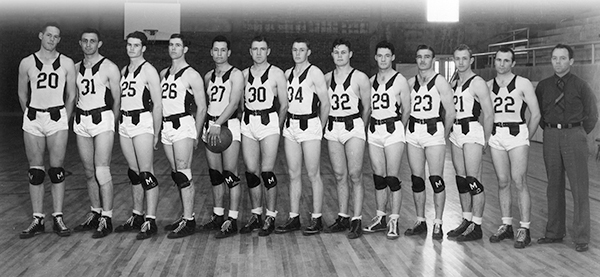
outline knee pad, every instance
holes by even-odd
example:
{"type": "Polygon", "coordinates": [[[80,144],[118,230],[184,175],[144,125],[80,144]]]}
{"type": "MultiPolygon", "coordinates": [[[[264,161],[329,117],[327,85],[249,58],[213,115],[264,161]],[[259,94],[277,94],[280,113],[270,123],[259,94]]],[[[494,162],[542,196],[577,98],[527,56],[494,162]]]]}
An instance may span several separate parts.
{"type": "Polygon", "coordinates": [[[386,179],[385,181],[384,177],[374,174],[373,175],[374,185],[376,190],[382,190],[386,188],[387,186],[386,179]]]}
{"type": "Polygon", "coordinates": [[[425,181],[421,177],[413,175],[411,175],[412,187],[413,192],[419,193],[417,192],[423,192],[425,189],[425,181]]]}
{"type": "Polygon", "coordinates": [[[49,177],[52,183],[59,183],[64,182],[65,178],[65,172],[64,168],[60,167],[50,167],[48,173],[49,177]]]}
{"type": "Polygon", "coordinates": [[[213,186],[217,186],[223,183],[224,182],[224,178],[222,174],[218,170],[210,169],[209,167],[209,175],[211,183],[213,186]]]}
{"type": "Polygon", "coordinates": [[[151,172],[143,171],[144,172],[140,172],[139,176],[141,183],[140,181],[142,188],[146,191],[158,186],[158,182],[157,179],[151,172]]]}
{"type": "Polygon", "coordinates": [[[97,182],[98,180],[99,185],[103,185],[108,183],[112,181],[112,179],[109,166],[103,166],[99,167],[96,167],[96,171],[95,171],[97,182]]]}
{"type": "Polygon", "coordinates": [[[482,193],[484,190],[484,188],[481,182],[476,178],[471,176],[467,176],[466,178],[466,182],[467,182],[470,189],[470,194],[472,195],[476,195],[482,193]]]}
{"type": "Polygon", "coordinates": [[[41,169],[37,168],[31,168],[28,170],[28,174],[29,182],[30,184],[35,186],[43,184],[43,183],[45,176],[45,171],[41,169]]]}
{"type": "Polygon", "coordinates": [[[388,176],[386,177],[385,178],[385,182],[392,192],[399,191],[401,188],[401,181],[396,177],[392,176],[388,176]]]}
{"type": "Polygon", "coordinates": [[[455,177],[458,190],[459,193],[461,194],[470,192],[470,188],[466,178],[456,175],[455,177]]]}
{"type": "Polygon", "coordinates": [[[225,170],[224,169],[223,174],[224,181],[226,184],[230,189],[236,187],[240,182],[240,178],[230,171],[225,170]]]}
{"type": "Polygon", "coordinates": [[[260,178],[256,175],[252,173],[249,172],[245,172],[245,175],[248,187],[251,188],[252,188],[256,187],[260,185],[260,178]]]}
{"type": "Polygon", "coordinates": [[[261,174],[262,180],[263,178],[264,185],[267,189],[267,190],[272,188],[276,186],[277,184],[277,179],[274,173],[270,171],[268,172],[262,172],[261,174]]]}
{"type": "Polygon", "coordinates": [[[445,183],[441,176],[434,175],[429,177],[430,182],[432,186],[434,193],[440,193],[444,191],[445,189],[445,183]]]}
{"type": "Polygon", "coordinates": [[[182,189],[191,185],[191,169],[183,169],[185,170],[178,171],[173,174],[172,173],[173,180],[180,189],[182,189]]]}
{"type": "Polygon", "coordinates": [[[127,173],[132,185],[139,185],[141,183],[140,178],[140,177],[135,171],[130,168],[129,168],[127,173]]]}

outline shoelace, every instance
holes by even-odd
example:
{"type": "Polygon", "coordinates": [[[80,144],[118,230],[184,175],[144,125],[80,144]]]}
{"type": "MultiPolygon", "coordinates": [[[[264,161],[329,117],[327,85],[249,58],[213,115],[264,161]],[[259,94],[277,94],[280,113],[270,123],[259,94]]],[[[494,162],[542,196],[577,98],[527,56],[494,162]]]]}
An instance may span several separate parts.
{"type": "Polygon", "coordinates": [[[55,217],[56,221],[56,222],[61,230],[63,230],[68,229],[64,223],[62,217],[55,217]]]}
{"type": "Polygon", "coordinates": [[[390,220],[387,225],[389,226],[388,234],[397,234],[397,219],[390,219],[390,220]]]}
{"type": "Polygon", "coordinates": [[[91,222],[95,217],[94,213],[89,213],[87,218],[86,219],[81,225],[89,225],[91,222]]]}
{"type": "Polygon", "coordinates": [[[226,220],[222,225],[221,228],[221,232],[227,232],[230,228],[231,224],[232,224],[230,220],[226,220]]]}
{"type": "Polygon", "coordinates": [[[151,226],[150,221],[145,221],[142,225],[140,231],[141,232],[146,232],[150,230],[151,228],[151,226]]]}
{"type": "Polygon", "coordinates": [[[502,224],[504,225],[501,225],[498,229],[498,230],[495,235],[495,236],[499,236],[503,233],[506,232],[507,227],[505,226],[507,225],[502,224]]]}
{"type": "Polygon", "coordinates": [[[249,221],[245,226],[247,228],[251,227],[257,220],[257,216],[253,215],[252,215],[249,221]]]}
{"type": "Polygon", "coordinates": [[[466,229],[461,235],[464,236],[468,235],[470,233],[474,230],[475,226],[475,224],[473,223],[469,225],[466,229]]]}
{"type": "Polygon", "coordinates": [[[265,219],[265,221],[264,225],[262,229],[264,230],[268,230],[271,224],[271,221],[274,221],[274,218],[269,216],[265,219]]]}
{"type": "Polygon", "coordinates": [[[369,226],[369,230],[370,229],[374,227],[379,224],[380,224],[382,216],[381,218],[381,216],[377,216],[373,218],[372,218],[371,222],[369,226]]]}
{"type": "Polygon", "coordinates": [[[34,219],[27,229],[25,229],[25,232],[30,232],[39,224],[40,220],[41,219],[35,218],[34,219]]]}
{"type": "Polygon", "coordinates": [[[106,220],[104,217],[101,217],[99,220],[99,224],[97,230],[98,232],[102,232],[104,230],[102,229],[107,229],[107,225],[106,220]]]}
{"type": "Polygon", "coordinates": [[[178,227],[172,232],[176,233],[180,232],[185,226],[186,228],[186,223],[187,223],[185,219],[182,219],[179,224],[178,227]]]}
{"type": "Polygon", "coordinates": [[[134,216],[132,216],[134,215],[130,216],[127,220],[124,225],[128,225],[133,226],[134,224],[134,216]]]}
{"type": "Polygon", "coordinates": [[[527,230],[519,228],[521,229],[518,229],[517,234],[517,241],[521,241],[521,242],[525,241],[526,237],[526,231],[527,230]]]}

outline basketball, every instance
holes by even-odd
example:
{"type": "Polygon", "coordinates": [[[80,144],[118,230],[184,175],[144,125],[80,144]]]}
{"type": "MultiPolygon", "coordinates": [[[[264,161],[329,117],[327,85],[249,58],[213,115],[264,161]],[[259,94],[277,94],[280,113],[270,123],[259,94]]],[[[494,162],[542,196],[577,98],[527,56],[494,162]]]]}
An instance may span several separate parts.
{"type": "Polygon", "coordinates": [[[209,141],[205,143],[207,149],[215,153],[220,153],[227,149],[231,144],[232,142],[232,134],[230,130],[225,126],[221,126],[220,130],[220,142],[218,142],[214,145],[210,145],[209,141]]]}

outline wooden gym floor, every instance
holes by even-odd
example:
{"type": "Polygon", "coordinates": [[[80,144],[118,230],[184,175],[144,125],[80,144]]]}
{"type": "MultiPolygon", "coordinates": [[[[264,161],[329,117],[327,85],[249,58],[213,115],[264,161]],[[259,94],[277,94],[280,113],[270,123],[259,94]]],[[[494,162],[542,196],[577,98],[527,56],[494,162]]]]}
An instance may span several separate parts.
{"type": "MultiPolygon", "coordinates": [[[[19,240],[18,233],[30,224],[31,212],[26,173],[28,166],[23,145],[20,116],[3,114],[0,119],[0,276],[7,276],[596,276],[600,270],[600,175],[595,157],[589,157],[592,242],[588,252],[576,253],[570,235],[572,200],[567,191],[567,236],[562,244],[539,245],[534,241],[543,236],[546,220],[546,178],[540,143],[533,143],[530,149],[528,180],[532,201],[531,235],[534,242],[524,250],[514,249],[511,240],[491,245],[488,239],[501,223],[497,192],[497,182],[489,154],[484,156],[482,181],[485,185],[486,205],[483,224],[484,238],[480,241],[460,243],[451,240],[431,241],[433,208],[431,187],[427,185],[427,214],[429,230],[427,237],[404,237],[392,241],[385,239],[385,233],[367,234],[356,240],[348,240],[344,234],[323,234],[306,237],[299,232],[258,238],[257,232],[216,240],[215,233],[199,233],[182,239],[168,240],[162,227],[180,215],[177,189],[172,184],[168,163],[161,146],[155,156],[156,175],[161,185],[158,217],[159,235],[144,241],[136,241],[134,233],[111,234],[104,239],[91,239],[91,233],[75,233],[65,239],[51,233],[52,223],[47,220],[46,233],[27,240],[19,240]]],[[[81,222],[89,209],[89,202],[74,136],[71,132],[65,165],[69,173],[65,198],[65,222],[72,228],[81,222]]],[[[116,139],[111,167],[115,193],[113,225],[122,224],[131,213],[131,194],[127,176],[127,165],[116,139]]],[[[195,211],[198,223],[206,222],[212,212],[212,197],[203,147],[194,152],[193,173],[197,191],[195,211]]],[[[446,156],[444,177],[447,183],[447,198],[444,216],[444,232],[460,224],[461,214],[449,149],[446,156]]],[[[324,185],[324,219],[327,224],[333,223],[337,213],[337,205],[335,183],[324,143],[322,169],[324,185]]],[[[284,223],[289,213],[288,181],[283,149],[280,144],[276,172],[279,181],[277,225],[284,223]]],[[[400,218],[400,232],[413,225],[415,215],[410,186],[410,172],[404,156],[401,171],[403,201],[400,218]]],[[[366,154],[363,168],[365,191],[363,226],[375,215],[374,190],[369,160],[366,154]]],[[[300,206],[302,223],[307,224],[312,205],[310,185],[304,174],[304,188],[300,206]]],[[[244,179],[243,192],[239,223],[243,224],[249,216],[249,201],[244,179]]],[[[50,186],[46,184],[45,211],[48,219],[52,211],[50,186]]],[[[513,196],[513,214],[517,225],[519,220],[517,201],[513,196]]],[[[240,172],[245,172],[240,155],[240,172]]]]}

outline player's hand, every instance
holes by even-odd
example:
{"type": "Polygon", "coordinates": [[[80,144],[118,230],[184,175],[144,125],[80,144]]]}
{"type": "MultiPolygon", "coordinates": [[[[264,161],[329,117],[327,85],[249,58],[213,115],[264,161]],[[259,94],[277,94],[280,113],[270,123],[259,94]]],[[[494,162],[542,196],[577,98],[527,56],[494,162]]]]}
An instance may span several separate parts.
{"type": "Polygon", "coordinates": [[[158,150],[158,142],[159,140],[158,136],[154,136],[153,143],[153,148],[154,150],[158,150]]]}
{"type": "Polygon", "coordinates": [[[198,146],[199,139],[197,138],[196,137],[193,141],[194,149],[197,150],[198,146]]]}
{"type": "Polygon", "coordinates": [[[207,140],[209,144],[209,145],[214,146],[221,142],[220,135],[221,127],[218,125],[214,125],[213,123],[209,129],[207,135],[207,140]]]}

